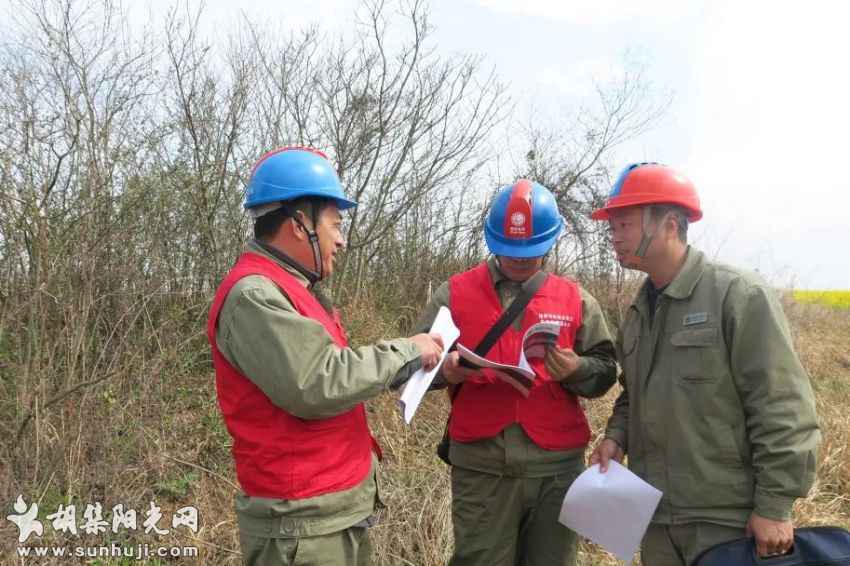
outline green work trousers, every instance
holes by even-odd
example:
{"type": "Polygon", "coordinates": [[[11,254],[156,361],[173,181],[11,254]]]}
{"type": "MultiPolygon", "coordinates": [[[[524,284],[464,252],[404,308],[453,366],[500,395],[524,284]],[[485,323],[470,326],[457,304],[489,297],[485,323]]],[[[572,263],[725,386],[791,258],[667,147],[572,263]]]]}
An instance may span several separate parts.
{"type": "Polygon", "coordinates": [[[371,547],[367,528],[357,526],[326,535],[296,538],[271,538],[254,536],[240,531],[240,541],[243,557],[243,563],[247,566],[366,566],[370,563],[371,547]]]}
{"type": "Polygon", "coordinates": [[[641,559],[643,566],[691,566],[693,562],[700,553],[710,547],[720,543],[744,537],[744,528],[727,526],[705,522],[695,522],[677,525],[651,524],[644,537],[641,550],[641,559]]]}
{"type": "Polygon", "coordinates": [[[537,478],[500,476],[452,466],[452,510],[455,544],[450,566],[550,566],[554,565],[573,566],[576,560],[577,538],[575,533],[558,522],[559,513],[566,492],[573,481],[583,469],[583,458],[576,458],[575,463],[561,474],[537,478]]]}

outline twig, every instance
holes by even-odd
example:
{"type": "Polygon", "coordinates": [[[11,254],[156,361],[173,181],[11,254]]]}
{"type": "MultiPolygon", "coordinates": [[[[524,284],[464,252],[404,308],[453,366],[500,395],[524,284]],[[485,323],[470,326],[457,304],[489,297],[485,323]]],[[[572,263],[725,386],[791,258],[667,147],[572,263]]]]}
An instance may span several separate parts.
{"type": "Polygon", "coordinates": [[[239,551],[230,549],[217,545],[213,543],[192,537],[186,537],[191,541],[197,544],[213,548],[217,550],[225,552],[234,555],[240,556],[243,554],[239,551]]]}
{"type": "Polygon", "coordinates": [[[238,491],[240,490],[239,486],[238,486],[223,476],[213,471],[198,464],[181,460],[165,453],[165,457],[178,463],[192,467],[201,470],[231,486],[234,490],[238,491]]]}
{"type": "MultiPolygon", "coordinates": [[[[57,395],[50,399],[41,406],[41,410],[47,408],[63,400],[82,388],[99,383],[108,379],[114,375],[113,373],[95,379],[80,383],[69,389],[57,395]]],[[[24,431],[34,412],[33,406],[31,406],[21,423],[16,434],[15,445],[19,443],[24,431]]],[[[33,405],[37,402],[34,398],[33,405]]]]}

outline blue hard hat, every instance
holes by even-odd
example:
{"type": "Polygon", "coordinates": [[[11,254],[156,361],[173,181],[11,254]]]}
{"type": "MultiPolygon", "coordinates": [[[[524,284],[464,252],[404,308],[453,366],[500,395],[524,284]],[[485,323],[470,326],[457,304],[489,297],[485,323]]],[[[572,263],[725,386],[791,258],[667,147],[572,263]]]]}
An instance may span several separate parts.
{"type": "Polygon", "coordinates": [[[312,196],[332,199],[340,210],[356,206],[357,202],[347,199],[336,172],[324,153],[312,148],[299,146],[289,146],[272,151],[264,155],[254,166],[248,183],[244,208],[248,209],[275,202],[292,200],[312,196]]]}
{"type": "Polygon", "coordinates": [[[521,178],[511,185],[500,188],[491,206],[485,225],[485,240],[490,251],[495,255],[522,258],[527,258],[543,256],[551,249],[565,224],[553,195],[548,189],[538,183],[521,178]]]}

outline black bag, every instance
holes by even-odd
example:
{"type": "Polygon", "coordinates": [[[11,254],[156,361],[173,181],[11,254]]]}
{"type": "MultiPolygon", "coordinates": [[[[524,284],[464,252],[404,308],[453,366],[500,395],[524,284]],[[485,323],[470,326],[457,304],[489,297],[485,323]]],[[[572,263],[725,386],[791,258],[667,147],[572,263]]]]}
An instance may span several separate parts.
{"type": "Polygon", "coordinates": [[[762,558],[757,555],[754,539],[751,537],[739,539],[716,545],[704,551],[697,557],[692,566],[850,566],[850,532],[842,528],[825,526],[827,527],[807,527],[795,529],[793,548],[788,554],[762,558]]]}
{"type": "MultiPolygon", "coordinates": [[[[489,351],[507,328],[525,308],[549,275],[541,270],[534,275],[524,282],[519,293],[500,317],[474,349],[475,354],[484,357],[489,351]]],[[[451,465],[449,454],[450,440],[448,430],[449,424],[447,420],[442,439],[437,445],[436,452],[439,458],[448,465],[451,465]]],[[[463,383],[451,390],[451,402],[456,398],[463,383]]]]}

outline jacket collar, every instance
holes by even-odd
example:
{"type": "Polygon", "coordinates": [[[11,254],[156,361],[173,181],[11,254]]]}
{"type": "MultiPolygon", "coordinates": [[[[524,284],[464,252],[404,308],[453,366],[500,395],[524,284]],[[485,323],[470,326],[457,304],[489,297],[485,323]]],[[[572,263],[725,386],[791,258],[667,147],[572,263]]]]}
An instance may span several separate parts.
{"type": "MultiPolygon", "coordinates": [[[[678,300],[689,298],[703,274],[706,266],[706,260],[703,252],[688,245],[685,261],[681,269],[671,282],[666,286],[662,294],[678,300]]],[[[653,284],[647,276],[632,304],[632,306],[645,315],[648,311],[648,303],[647,298],[648,286],[653,284]]]]}
{"type": "Polygon", "coordinates": [[[490,256],[487,260],[487,265],[492,281],[495,286],[503,280],[507,279],[501,271],[499,267],[497,258],[494,256],[490,256]]]}
{"type": "Polygon", "coordinates": [[[688,245],[686,252],[686,258],[682,267],[676,276],[666,288],[663,293],[675,299],[685,299],[691,296],[705,269],[706,260],[704,254],[700,251],[688,245]]]}
{"type": "Polygon", "coordinates": [[[263,256],[273,261],[297,279],[303,286],[308,287],[310,283],[307,277],[292,265],[284,260],[277,254],[271,253],[267,247],[262,245],[256,240],[250,240],[245,244],[244,251],[263,256]]]}
{"type": "Polygon", "coordinates": [[[288,262],[292,259],[270,246],[262,245],[258,240],[250,240],[246,243],[243,251],[257,254],[265,257],[273,261],[285,270],[291,275],[302,285],[309,290],[322,306],[329,314],[333,314],[334,308],[333,299],[325,289],[322,282],[316,284],[312,284],[309,278],[300,270],[294,265],[288,262]]]}

